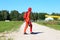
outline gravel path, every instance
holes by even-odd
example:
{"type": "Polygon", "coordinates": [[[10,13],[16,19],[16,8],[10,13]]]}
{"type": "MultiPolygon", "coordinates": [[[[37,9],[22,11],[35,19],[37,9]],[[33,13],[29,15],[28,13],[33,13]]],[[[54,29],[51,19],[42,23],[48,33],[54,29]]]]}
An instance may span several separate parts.
{"type": "Polygon", "coordinates": [[[28,35],[24,35],[23,32],[23,28],[24,30],[25,23],[23,24],[22,25],[19,30],[15,31],[17,32],[11,32],[13,33],[9,34],[11,37],[12,38],[15,40],[60,40],[60,31],[52,29],[48,27],[44,26],[34,23],[32,23],[33,25],[33,32],[37,33],[35,34],[30,34],[29,30],[29,26],[27,30],[28,35]]]}

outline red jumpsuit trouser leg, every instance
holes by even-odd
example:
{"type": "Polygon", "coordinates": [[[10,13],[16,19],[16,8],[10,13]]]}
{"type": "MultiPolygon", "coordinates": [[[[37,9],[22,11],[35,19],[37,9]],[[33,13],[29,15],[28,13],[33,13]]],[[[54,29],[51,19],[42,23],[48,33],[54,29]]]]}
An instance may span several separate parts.
{"type": "Polygon", "coordinates": [[[32,23],[30,22],[26,22],[25,29],[24,27],[24,32],[25,34],[29,24],[30,28],[30,34],[32,31],[32,23]]]}
{"type": "Polygon", "coordinates": [[[30,33],[32,33],[32,25],[31,21],[29,22],[30,26],[30,33]]]}

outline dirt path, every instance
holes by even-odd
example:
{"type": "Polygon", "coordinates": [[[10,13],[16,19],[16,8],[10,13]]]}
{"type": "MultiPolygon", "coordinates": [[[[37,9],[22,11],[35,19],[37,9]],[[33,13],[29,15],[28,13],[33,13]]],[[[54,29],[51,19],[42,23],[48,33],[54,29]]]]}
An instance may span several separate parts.
{"type": "Polygon", "coordinates": [[[25,23],[24,23],[18,31],[14,32],[13,32],[10,34],[9,34],[11,37],[12,38],[15,40],[60,40],[60,31],[52,29],[48,27],[36,24],[37,23],[32,23],[33,25],[33,32],[38,33],[36,34],[30,34],[29,31],[29,27],[27,30],[28,35],[24,35],[23,32],[24,27],[25,23]]]}

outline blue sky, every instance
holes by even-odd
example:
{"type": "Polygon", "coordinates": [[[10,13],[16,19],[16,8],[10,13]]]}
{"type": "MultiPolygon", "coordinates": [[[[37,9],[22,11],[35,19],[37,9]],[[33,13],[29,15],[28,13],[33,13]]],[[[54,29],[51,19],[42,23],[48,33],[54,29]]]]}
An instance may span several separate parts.
{"type": "Polygon", "coordinates": [[[27,8],[30,7],[31,7],[33,12],[43,12],[50,13],[55,12],[56,13],[60,13],[60,0],[0,0],[0,10],[7,10],[11,11],[12,10],[18,10],[20,12],[27,11],[27,8]]]}

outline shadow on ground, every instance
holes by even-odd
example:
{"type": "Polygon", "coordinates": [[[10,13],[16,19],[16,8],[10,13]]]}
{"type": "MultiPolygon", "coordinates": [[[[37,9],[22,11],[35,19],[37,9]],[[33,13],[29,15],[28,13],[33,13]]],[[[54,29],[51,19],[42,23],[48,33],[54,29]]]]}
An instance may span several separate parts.
{"type": "Polygon", "coordinates": [[[44,32],[34,32],[31,34],[39,34],[44,32]]]}

